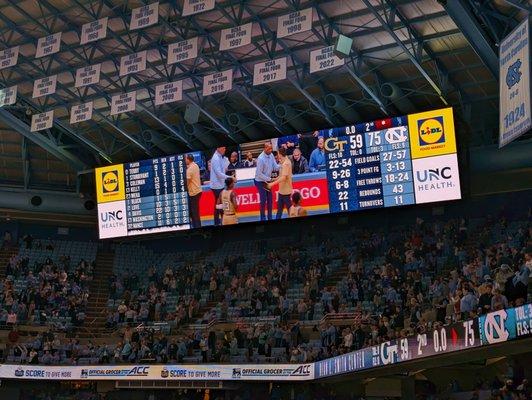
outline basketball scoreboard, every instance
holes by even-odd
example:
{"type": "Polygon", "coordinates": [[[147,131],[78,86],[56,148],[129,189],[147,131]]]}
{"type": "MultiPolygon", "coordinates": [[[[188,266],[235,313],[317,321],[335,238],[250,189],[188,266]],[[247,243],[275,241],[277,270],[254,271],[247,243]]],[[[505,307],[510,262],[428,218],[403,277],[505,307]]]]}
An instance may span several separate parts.
{"type": "MultiPolygon", "coordinates": [[[[393,207],[457,199],[461,198],[455,134],[452,108],[448,108],[318,131],[305,135],[316,140],[314,152],[320,153],[325,163],[311,172],[294,175],[293,190],[301,192],[302,204],[309,215],[346,212],[375,208],[393,207]]],[[[187,188],[185,154],[181,154],[99,168],[95,170],[100,238],[108,238],[189,229],[191,220],[187,188]]],[[[254,170],[248,170],[244,176],[249,177],[238,181],[235,190],[237,196],[239,222],[259,221],[260,198],[253,182],[254,170]]],[[[209,186],[209,182],[204,180],[199,210],[202,226],[213,225],[213,212],[216,201],[209,186]]],[[[208,152],[191,152],[204,175],[208,176],[207,163],[215,150],[208,152]]],[[[256,149],[262,149],[263,141],[254,143],[256,149]]],[[[273,208],[276,208],[277,193],[274,192],[273,208]]]]}

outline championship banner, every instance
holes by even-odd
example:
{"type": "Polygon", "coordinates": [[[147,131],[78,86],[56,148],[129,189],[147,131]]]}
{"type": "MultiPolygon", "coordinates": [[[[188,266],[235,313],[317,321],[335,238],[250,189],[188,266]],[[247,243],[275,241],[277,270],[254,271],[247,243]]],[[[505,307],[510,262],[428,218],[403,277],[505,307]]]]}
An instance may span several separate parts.
{"type": "Polygon", "coordinates": [[[215,0],[184,0],[183,7],[182,16],[187,16],[200,13],[206,11],[214,9],[215,5],[215,0]]]}
{"type": "Polygon", "coordinates": [[[111,109],[110,114],[113,115],[121,114],[122,113],[134,111],[136,107],[136,91],[131,91],[133,92],[124,93],[116,95],[111,97],[111,109]]]}
{"type": "Polygon", "coordinates": [[[531,89],[530,72],[530,33],[529,18],[526,19],[506,37],[501,42],[499,48],[499,69],[500,92],[500,116],[499,149],[530,130],[532,126],[530,93],[531,89]]]}
{"type": "Polygon", "coordinates": [[[269,83],[286,79],[287,69],[287,57],[282,57],[276,59],[258,63],[254,65],[253,86],[257,86],[265,83],[269,83]]]}
{"type": "Polygon", "coordinates": [[[137,8],[133,9],[130,22],[130,30],[138,29],[153,25],[158,23],[159,15],[159,1],[151,4],[137,8]]]}
{"type": "Polygon", "coordinates": [[[42,130],[51,128],[53,125],[53,117],[54,111],[53,110],[38,114],[34,114],[32,117],[30,132],[36,132],[42,130]]]}
{"type": "Polygon", "coordinates": [[[221,51],[228,50],[236,48],[247,45],[251,44],[252,34],[252,22],[243,25],[225,29],[222,30],[221,33],[219,49],[221,51]]]}
{"type": "Polygon", "coordinates": [[[77,88],[86,86],[98,83],[100,79],[101,64],[96,64],[94,65],[80,68],[76,70],[75,87],[77,88]]]}
{"type": "Polygon", "coordinates": [[[35,58],[39,58],[41,57],[50,55],[59,52],[60,49],[62,32],[59,32],[54,34],[38,39],[35,58]]]}
{"type": "Polygon", "coordinates": [[[78,105],[76,105],[71,108],[70,119],[70,124],[73,124],[89,120],[92,118],[93,108],[93,102],[92,101],[78,105]]]}
{"type": "Polygon", "coordinates": [[[19,46],[15,46],[15,47],[10,48],[0,51],[0,70],[16,65],[18,60],[19,50],[19,46]]]}
{"type": "Polygon", "coordinates": [[[285,15],[279,17],[277,23],[277,38],[281,38],[289,36],[298,33],[309,31],[312,29],[313,8],[309,8],[302,10],[293,12],[289,14],[285,15]]]}
{"type": "MultiPolygon", "coordinates": [[[[302,199],[302,203],[309,216],[310,215],[329,213],[329,208],[328,184],[325,172],[316,172],[314,173],[307,173],[293,176],[293,189],[300,192],[302,199]]],[[[237,196],[238,212],[238,222],[251,222],[260,220],[260,199],[258,191],[253,179],[247,179],[245,180],[238,180],[234,190],[237,196]]],[[[213,225],[214,221],[213,215],[214,209],[214,196],[208,185],[204,185],[202,195],[200,201],[200,215],[202,222],[202,226],[213,225]]],[[[273,214],[275,218],[277,206],[277,195],[278,187],[275,187],[272,192],[273,204],[273,214]]],[[[283,218],[287,217],[285,209],[283,218]]]]}
{"type": "Polygon", "coordinates": [[[7,105],[11,105],[16,103],[17,93],[17,85],[9,87],[2,89],[0,89],[0,107],[6,106],[7,105]]]}
{"type": "Polygon", "coordinates": [[[155,86],[155,105],[158,106],[163,104],[170,103],[182,100],[182,85],[183,81],[176,81],[174,82],[166,83],[155,86]]]}
{"type": "Polygon", "coordinates": [[[146,68],[147,51],[145,50],[140,52],[131,54],[121,57],[119,75],[124,76],[133,73],[137,73],[145,70],[146,68]]]}
{"type": "Polygon", "coordinates": [[[345,59],[338,58],[334,53],[334,46],[330,46],[319,49],[310,52],[310,74],[322,71],[341,66],[345,64],[345,59]]]}
{"type": "Polygon", "coordinates": [[[32,98],[38,98],[47,95],[54,94],[56,90],[57,80],[57,75],[53,75],[53,76],[41,78],[34,81],[33,92],[32,98]]]}
{"type": "Polygon", "coordinates": [[[232,69],[224,71],[211,74],[204,76],[203,81],[203,96],[207,96],[232,90],[233,74],[232,69]]]}
{"type": "Polygon", "coordinates": [[[198,57],[198,36],[190,39],[171,44],[169,44],[168,48],[167,63],[170,65],[175,63],[184,61],[198,57]]]}
{"type": "Polygon", "coordinates": [[[100,40],[105,38],[107,33],[108,17],[104,17],[95,21],[87,23],[82,25],[80,41],[81,45],[100,40]]]}

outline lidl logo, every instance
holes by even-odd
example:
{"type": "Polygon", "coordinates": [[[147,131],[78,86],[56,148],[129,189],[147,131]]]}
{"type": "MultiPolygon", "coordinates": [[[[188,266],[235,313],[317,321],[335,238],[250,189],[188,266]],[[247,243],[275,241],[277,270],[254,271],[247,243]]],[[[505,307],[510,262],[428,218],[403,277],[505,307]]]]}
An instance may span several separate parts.
{"type": "Polygon", "coordinates": [[[106,193],[112,193],[118,191],[119,186],[118,181],[118,173],[115,169],[114,171],[103,172],[102,175],[102,184],[103,192],[106,193]]]}
{"type": "Polygon", "coordinates": [[[408,115],[408,129],[410,140],[410,147],[412,159],[437,156],[442,155],[456,153],[456,143],[454,123],[453,112],[452,108],[441,109],[413,114],[408,115]]]}
{"type": "Polygon", "coordinates": [[[445,142],[445,138],[444,125],[443,117],[439,116],[434,118],[424,119],[420,119],[418,122],[419,142],[420,146],[426,146],[445,142]]]}
{"type": "Polygon", "coordinates": [[[95,175],[97,198],[98,204],[103,203],[116,201],[125,199],[125,193],[124,170],[123,164],[118,164],[99,168],[96,168],[95,175]]]}

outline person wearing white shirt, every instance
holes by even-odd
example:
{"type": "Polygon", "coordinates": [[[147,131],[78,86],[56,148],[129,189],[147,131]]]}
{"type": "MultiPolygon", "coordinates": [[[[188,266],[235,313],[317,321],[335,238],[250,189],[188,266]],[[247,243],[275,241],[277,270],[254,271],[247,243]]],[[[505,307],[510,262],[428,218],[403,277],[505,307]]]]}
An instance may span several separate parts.
{"type": "Polygon", "coordinates": [[[268,213],[268,220],[272,220],[272,210],[273,202],[271,190],[268,188],[268,184],[271,180],[272,172],[279,171],[279,167],[272,152],[273,148],[271,142],[266,142],[264,145],[264,149],[257,159],[256,166],[256,172],[254,181],[258,191],[260,200],[260,220],[262,221],[266,220],[266,206],[268,213]]]}
{"type": "Polygon", "coordinates": [[[227,159],[224,155],[227,147],[223,147],[217,147],[211,159],[210,182],[210,187],[214,196],[214,213],[214,225],[221,225],[221,220],[222,210],[216,208],[218,198],[220,194],[225,187],[225,179],[233,177],[225,173],[228,164],[227,159]]]}

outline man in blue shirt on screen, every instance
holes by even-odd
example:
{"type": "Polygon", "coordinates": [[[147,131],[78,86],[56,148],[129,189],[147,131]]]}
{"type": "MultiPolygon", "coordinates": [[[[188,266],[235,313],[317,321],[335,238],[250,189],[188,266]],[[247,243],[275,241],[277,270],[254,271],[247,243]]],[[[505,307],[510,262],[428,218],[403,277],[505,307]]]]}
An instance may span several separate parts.
{"type": "Polygon", "coordinates": [[[268,220],[272,220],[272,195],[271,190],[267,188],[267,183],[271,181],[271,176],[273,171],[278,171],[279,167],[272,152],[273,148],[271,142],[266,142],[264,145],[264,149],[257,159],[256,173],[254,182],[259,194],[260,202],[260,220],[262,221],[266,220],[265,210],[267,206],[268,214],[268,220]]]}
{"type": "Polygon", "coordinates": [[[214,196],[214,225],[221,225],[221,220],[222,210],[216,208],[217,201],[220,194],[225,187],[225,179],[233,177],[225,173],[228,164],[228,160],[225,156],[226,147],[218,147],[211,158],[210,187],[214,196]]]}
{"type": "Polygon", "coordinates": [[[309,166],[310,172],[316,172],[324,169],[326,164],[324,148],[324,138],[320,136],[318,139],[317,146],[312,152],[310,157],[309,166]]]}

